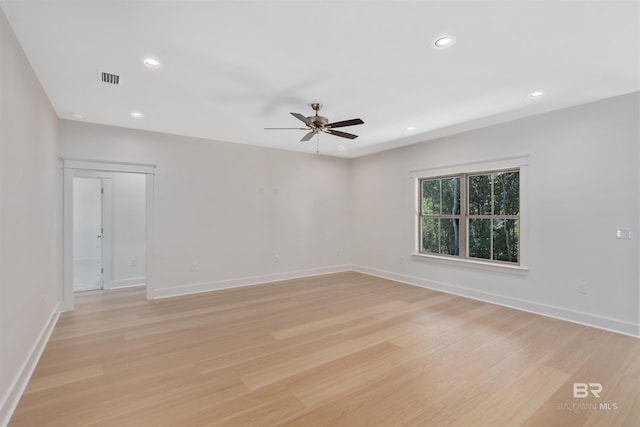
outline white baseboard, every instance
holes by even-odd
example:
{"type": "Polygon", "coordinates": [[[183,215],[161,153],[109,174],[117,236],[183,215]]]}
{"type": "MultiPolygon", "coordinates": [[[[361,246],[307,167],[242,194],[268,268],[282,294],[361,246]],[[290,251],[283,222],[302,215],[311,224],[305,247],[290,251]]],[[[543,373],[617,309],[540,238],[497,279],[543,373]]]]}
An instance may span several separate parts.
{"type": "Polygon", "coordinates": [[[60,315],[59,304],[56,304],[48,320],[19,370],[11,384],[6,394],[2,399],[0,406],[0,426],[7,426],[24,392],[50,337],[60,315]]]}
{"type": "Polygon", "coordinates": [[[116,280],[112,280],[108,289],[117,289],[129,287],[145,285],[146,283],[146,277],[136,277],[138,278],[122,279],[116,280]]]}
{"type": "Polygon", "coordinates": [[[490,303],[562,320],[635,337],[640,339],[640,324],[628,322],[543,304],[465,288],[454,285],[391,272],[368,267],[353,265],[352,270],[358,272],[407,284],[440,291],[490,303]]]}
{"type": "Polygon", "coordinates": [[[155,289],[150,292],[152,299],[162,298],[206,292],[223,289],[255,285],[285,280],[336,273],[340,272],[351,271],[351,265],[340,265],[336,266],[324,267],[306,270],[302,270],[273,274],[247,277],[211,282],[191,284],[169,288],[155,289]]]}

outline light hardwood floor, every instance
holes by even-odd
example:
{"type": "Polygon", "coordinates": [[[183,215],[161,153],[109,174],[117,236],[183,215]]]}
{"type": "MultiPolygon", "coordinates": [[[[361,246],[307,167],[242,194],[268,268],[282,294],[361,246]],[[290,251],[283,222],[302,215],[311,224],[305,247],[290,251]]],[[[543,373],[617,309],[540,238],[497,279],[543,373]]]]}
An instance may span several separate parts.
{"type": "Polygon", "coordinates": [[[91,292],[76,295],[76,311],[63,314],[9,426],[74,426],[187,426],[474,426],[640,426],[640,340],[629,337],[356,273],[343,273],[147,302],[142,289],[91,292]],[[573,398],[573,382],[603,384],[600,398],[573,398]]]}

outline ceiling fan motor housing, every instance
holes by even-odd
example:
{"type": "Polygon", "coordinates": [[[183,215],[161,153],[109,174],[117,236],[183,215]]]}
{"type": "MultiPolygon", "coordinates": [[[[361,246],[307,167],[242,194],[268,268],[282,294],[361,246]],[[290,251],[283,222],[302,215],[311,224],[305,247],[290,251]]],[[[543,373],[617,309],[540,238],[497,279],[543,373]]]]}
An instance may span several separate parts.
{"type": "Polygon", "coordinates": [[[313,115],[315,116],[310,116],[306,118],[313,123],[317,127],[322,127],[328,124],[329,120],[325,117],[321,116],[317,116],[313,115]]]}

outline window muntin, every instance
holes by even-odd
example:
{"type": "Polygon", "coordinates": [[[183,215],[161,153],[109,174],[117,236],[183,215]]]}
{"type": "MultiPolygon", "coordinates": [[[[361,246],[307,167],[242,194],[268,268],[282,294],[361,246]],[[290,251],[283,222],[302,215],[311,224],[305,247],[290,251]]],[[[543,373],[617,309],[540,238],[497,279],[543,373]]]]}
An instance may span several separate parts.
{"type": "Polygon", "coordinates": [[[419,253],[442,255],[495,262],[519,263],[520,253],[520,192],[519,169],[420,179],[419,246],[419,253]],[[461,182],[467,183],[464,187],[460,187],[461,182]]]}

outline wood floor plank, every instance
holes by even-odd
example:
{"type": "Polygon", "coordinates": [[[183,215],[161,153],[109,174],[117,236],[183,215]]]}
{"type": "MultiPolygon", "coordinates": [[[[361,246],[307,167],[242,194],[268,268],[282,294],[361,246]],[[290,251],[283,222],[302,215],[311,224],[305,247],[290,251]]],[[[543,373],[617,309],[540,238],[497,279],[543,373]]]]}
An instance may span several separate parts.
{"type": "Polygon", "coordinates": [[[147,302],[144,287],[112,291],[84,292],[76,295],[76,310],[62,315],[9,425],[13,427],[69,427],[342,426],[527,426],[602,427],[640,425],[640,340],[626,336],[362,274],[347,272],[147,302]],[[573,398],[573,382],[601,382],[603,387],[602,397],[573,398]]]}
{"type": "Polygon", "coordinates": [[[87,366],[81,367],[57,373],[44,377],[41,376],[30,381],[29,387],[25,392],[25,394],[33,393],[54,388],[84,380],[97,377],[102,376],[104,372],[102,364],[95,364],[87,366]]]}
{"type": "Polygon", "coordinates": [[[461,417],[453,416],[452,421],[458,425],[472,425],[480,427],[493,427],[497,425],[514,426],[520,426],[525,423],[536,410],[554,394],[556,390],[562,386],[569,377],[569,374],[544,366],[539,366],[534,369],[525,371],[512,385],[490,395],[483,401],[482,406],[465,413],[461,417]],[[527,387],[522,387],[522,383],[526,383],[527,387]]]}

